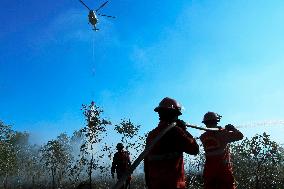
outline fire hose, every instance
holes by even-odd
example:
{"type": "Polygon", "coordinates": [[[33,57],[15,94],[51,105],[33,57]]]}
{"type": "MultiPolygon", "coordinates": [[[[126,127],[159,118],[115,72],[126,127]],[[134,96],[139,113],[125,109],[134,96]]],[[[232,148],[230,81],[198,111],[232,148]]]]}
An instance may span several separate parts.
{"type": "MultiPolygon", "coordinates": [[[[128,177],[136,168],[140,163],[148,154],[158,141],[172,128],[177,124],[175,122],[171,124],[158,135],[149,146],[147,146],[144,150],[133,163],[130,167],[129,169],[122,177],[112,188],[113,189],[118,189],[123,186],[124,183],[128,177]]],[[[277,125],[284,125],[284,121],[282,120],[274,120],[270,121],[266,121],[248,124],[242,125],[237,126],[236,128],[240,128],[252,126],[277,125]]],[[[193,125],[186,123],[186,127],[188,127],[200,130],[207,131],[219,131],[221,127],[222,126],[218,126],[215,128],[206,128],[195,125],[193,125]]]]}
{"type": "Polygon", "coordinates": [[[118,181],[112,188],[113,189],[117,189],[121,188],[126,180],[136,168],[140,163],[146,156],[159,140],[171,129],[175,126],[176,126],[176,123],[174,122],[164,129],[153,141],[148,147],[144,149],[144,150],[138,157],[131,165],[129,169],[123,175],[118,181]]]}
{"type": "MultiPolygon", "coordinates": [[[[145,148],[143,152],[139,155],[137,159],[132,163],[130,167],[122,176],[112,188],[113,189],[118,189],[122,187],[127,179],[133,172],[140,163],[148,154],[160,139],[170,130],[177,125],[175,124],[177,123],[173,122],[161,132],[160,132],[158,136],[156,136],[150,145],[145,148]]],[[[194,125],[186,124],[187,127],[189,127],[201,130],[208,131],[219,131],[219,128],[205,128],[194,125]]]]}
{"type": "Polygon", "coordinates": [[[221,127],[222,126],[218,126],[215,128],[207,128],[201,127],[196,125],[186,124],[186,127],[188,127],[200,130],[207,131],[219,131],[221,127]]]}

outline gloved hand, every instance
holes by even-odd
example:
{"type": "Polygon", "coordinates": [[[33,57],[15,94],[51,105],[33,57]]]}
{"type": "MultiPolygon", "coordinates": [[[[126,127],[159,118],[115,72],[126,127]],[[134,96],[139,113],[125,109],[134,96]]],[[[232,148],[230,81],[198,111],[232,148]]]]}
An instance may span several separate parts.
{"type": "Polygon", "coordinates": [[[231,131],[235,130],[236,128],[231,124],[227,124],[225,127],[226,130],[231,131]]]}
{"type": "Polygon", "coordinates": [[[182,120],[178,119],[176,122],[178,127],[183,128],[181,129],[186,130],[186,122],[185,122],[182,120]]]}

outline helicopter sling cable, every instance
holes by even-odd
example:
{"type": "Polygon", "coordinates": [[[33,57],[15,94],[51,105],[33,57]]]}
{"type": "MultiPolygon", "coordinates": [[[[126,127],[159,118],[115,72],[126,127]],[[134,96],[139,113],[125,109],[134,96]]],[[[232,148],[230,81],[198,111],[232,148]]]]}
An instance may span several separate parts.
{"type": "MultiPolygon", "coordinates": [[[[95,63],[95,34],[93,34],[92,45],[92,62],[95,63]]],[[[94,73],[94,70],[93,71],[94,73]]]]}
{"type": "MultiPolygon", "coordinates": [[[[96,27],[96,25],[98,22],[99,21],[97,15],[104,17],[111,18],[117,18],[113,16],[111,16],[104,14],[99,13],[99,11],[109,2],[107,1],[102,4],[95,10],[93,10],[86,5],[82,0],[79,0],[81,4],[85,6],[83,7],[86,7],[89,11],[88,17],[89,23],[90,24],[93,26],[93,30],[96,31],[100,30],[96,27]]],[[[92,60],[94,63],[95,51],[95,36],[93,36],[92,45],[92,60]]]]}

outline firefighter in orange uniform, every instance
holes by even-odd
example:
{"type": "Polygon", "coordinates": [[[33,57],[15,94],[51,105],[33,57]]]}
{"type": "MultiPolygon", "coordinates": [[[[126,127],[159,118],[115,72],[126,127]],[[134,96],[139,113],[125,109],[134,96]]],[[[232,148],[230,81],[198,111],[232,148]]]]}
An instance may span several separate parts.
{"type": "Polygon", "coordinates": [[[229,147],[229,143],[243,139],[243,134],[232,125],[230,124],[226,125],[225,129],[218,126],[217,125],[221,118],[221,116],[216,113],[212,112],[207,112],[204,117],[202,122],[209,128],[219,128],[219,131],[207,131],[202,134],[200,138],[204,147],[206,160],[203,175],[204,180],[205,184],[205,189],[234,189],[236,188],[234,180],[230,154],[229,147]]]}
{"type": "Polygon", "coordinates": [[[176,121],[177,125],[168,131],[156,144],[145,158],[144,163],[145,179],[148,189],[185,189],[185,176],[184,171],[183,152],[193,155],[197,155],[199,152],[199,147],[192,135],[186,131],[186,127],[183,121],[178,119],[178,116],[182,114],[180,104],[176,100],[166,97],[158,104],[160,105],[153,110],[158,112],[160,121],[157,127],[150,132],[146,140],[146,148],[154,139],[160,132],[172,123],[176,121]]]}
{"type": "MultiPolygon", "coordinates": [[[[116,147],[118,151],[114,154],[111,170],[111,174],[113,179],[115,171],[117,174],[117,178],[118,180],[121,179],[122,175],[128,170],[131,164],[130,160],[129,153],[128,151],[124,151],[123,149],[124,147],[122,143],[118,143],[116,147]]],[[[130,188],[130,183],[131,177],[129,177],[124,184],[122,188],[122,189],[126,189],[130,188]]]]}

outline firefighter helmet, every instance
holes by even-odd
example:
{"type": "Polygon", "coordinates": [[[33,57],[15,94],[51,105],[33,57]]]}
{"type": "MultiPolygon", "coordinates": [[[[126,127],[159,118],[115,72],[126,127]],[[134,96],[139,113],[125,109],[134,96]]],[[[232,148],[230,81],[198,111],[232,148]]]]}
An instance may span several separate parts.
{"type": "Polygon", "coordinates": [[[117,149],[123,149],[124,147],[122,143],[118,143],[116,146],[117,149]]]}
{"type": "Polygon", "coordinates": [[[215,121],[219,122],[222,116],[214,112],[208,112],[204,115],[202,123],[204,123],[208,121],[215,121]]]}
{"type": "Polygon", "coordinates": [[[174,99],[167,97],[165,97],[154,110],[155,112],[159,112],[161,110],[172,110],[176,111],[179,115],[183,114],[181,112],[181,105],[174,99]]]}

